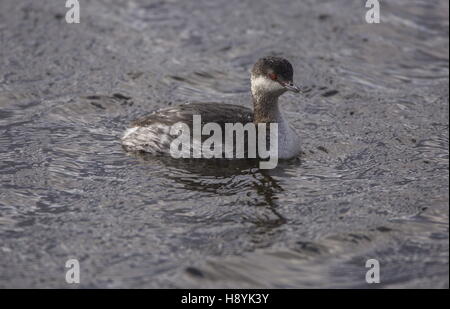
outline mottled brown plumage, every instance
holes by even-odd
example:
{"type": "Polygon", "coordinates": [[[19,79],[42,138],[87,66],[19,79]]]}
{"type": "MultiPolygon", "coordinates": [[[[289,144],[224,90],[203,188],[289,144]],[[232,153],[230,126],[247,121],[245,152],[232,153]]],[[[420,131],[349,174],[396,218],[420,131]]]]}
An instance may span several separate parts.
{"type": "Polygon", "coordinates": [[[246,107],[236,105],[216,103],[189,103],[170,108],[163,109],[138,119],[132,122],[132,127],[141,126],[146,126],[158,123],[164,125],[170,126],[178,122],[182,122],[187,124],[192,128],[193,115],[202,115],[202,124],[212,122],[217,123],[223,127],[225,123],[234,123],[239,122],[244,124],[249,122],[253,122],[253,114],[252,110],[246,107]]]}

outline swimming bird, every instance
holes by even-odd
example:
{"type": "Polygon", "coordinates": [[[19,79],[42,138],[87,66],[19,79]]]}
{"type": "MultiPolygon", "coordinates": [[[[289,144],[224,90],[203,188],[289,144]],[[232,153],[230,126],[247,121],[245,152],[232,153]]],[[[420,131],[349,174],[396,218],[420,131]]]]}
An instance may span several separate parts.
{"type": "Polygon", "coordinates": [[[224,128],[226,123],[240,123],[244,125],[249,123],[260,124],[278,123],[278,159],[287,159],[295,157],[300,153],[299,136],[289,125],[280,108],[278,98],[288,90],[297,93],[301,91],[293,82],[293,67],[289,61],[279,57],[268,56],[260,59],[255,63],[251,71],[251,91],[253,103],[253,111],[249,108],[237,105],[213,103],[188,103],[156,111],[132,122],[131,127],[126,130],[122,138],[122,144],[125,150],[133,152],[144,152],[154,154],[170,154],[170,144],[177,137],[170,134],[171,127],[177,123],[185,123],[188,127],[193,128],[193,115],[200,115],[202,123],[215,123],[224,128]]]}

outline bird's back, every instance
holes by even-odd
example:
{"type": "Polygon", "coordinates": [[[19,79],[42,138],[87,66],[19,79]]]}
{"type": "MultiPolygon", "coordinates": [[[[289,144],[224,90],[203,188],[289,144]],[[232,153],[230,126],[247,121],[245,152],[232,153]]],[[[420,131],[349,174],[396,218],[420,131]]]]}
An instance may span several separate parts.
{"type": "MultiPolygon", "coordinates": [[[[122,144],[127,151],[142,151],[157,154],[169,153],[170,149],[170,143],[177,137],[170,135],[170,130],[173,125],[180,122],[186,124],[192,132],[193,126],[193,116],[197,115],[201,116],[201,124],[210,123],[215,123],[219,125],[224,133],[225,123],[242,123],[243,125],[253,122],[253,113],[251,109],[241,106],[228,104],[212,103],[190,103],[159,110],[132,122],[131,128],[127,129],[122,139],[122,144]]],[[[202,139],[208,138],[203,135],[202,139]]]]}

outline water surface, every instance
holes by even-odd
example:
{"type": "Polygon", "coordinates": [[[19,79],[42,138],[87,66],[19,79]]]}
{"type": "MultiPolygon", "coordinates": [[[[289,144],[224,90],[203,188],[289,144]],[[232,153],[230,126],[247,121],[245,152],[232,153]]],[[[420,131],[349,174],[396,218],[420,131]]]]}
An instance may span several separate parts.
{"type": "Polygon", "coordinates": [[[381,266],[381,287],[448,287],[449,227],[449,124],[449,26],[448,1],[382,1],[380,24],[366,24],[364,1],[115,1],[82,1],[81,24],[66,24],[64,1],[2,0],[0,10],[0,287],[66,287],[64,261],[77,257],[81,267],[81,287],[123,288],[222,287],[306,288],[313,287],[373,287],[365,284],[366,259],[377,258],[381,266]],[[269,172],[248,164],[183,163],[171,159],[129,156],[121,148],[119,138],[130,121],[155,109],[192,101],[250,106],[249,69],[258,58],[268,54],[286,57],[294,65],[296,82],[310,90],[304,95],[285,94],[281,100],[286,116],[302,138],[303,154],[299,159],[283,163],[269,172]]]}

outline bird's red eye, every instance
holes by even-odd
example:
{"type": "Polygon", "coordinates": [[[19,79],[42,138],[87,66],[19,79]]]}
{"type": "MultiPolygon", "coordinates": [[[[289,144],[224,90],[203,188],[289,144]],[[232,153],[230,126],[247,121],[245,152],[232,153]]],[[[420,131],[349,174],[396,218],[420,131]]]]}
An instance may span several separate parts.
{"type": "Polygon", "coordinates": [[[277,80],[277,75],[274,73],[269,73],[268,75],[270,79],[275,80],[273,81],[277,80]]]}

